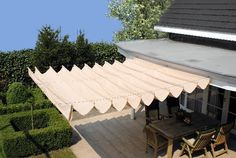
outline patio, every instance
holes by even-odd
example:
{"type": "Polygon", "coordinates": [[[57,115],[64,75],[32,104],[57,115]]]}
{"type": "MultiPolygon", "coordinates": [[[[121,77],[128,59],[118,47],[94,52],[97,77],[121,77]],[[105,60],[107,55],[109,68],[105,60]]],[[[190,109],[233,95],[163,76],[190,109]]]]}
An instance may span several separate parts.
{"type": "MultiPolygon", "coordinates": [[[[145,124],[145,114],[143,110],[139,109],[136,114],[136,120],[131,120],[129,114],[131,109],[126,109],[121,112],[117,112],[113,110],[106,114],[100,115],[95,111],[92,112],[91,115],[82,118],[78,116],[71,122],[72,127],[74,127],[75,131],[75,137],[77,141],[71,148],[78,158],[88,157],[93,158],[99,158],[97,157],[106,158],[121,158],[125,157],[130,158],[149,158],[153,156],[153,151],[150,147],[147,154],[145,151],[145,133],[143,132],[143,128],[145,124]]],[[[230,151],[228,155],[226,154],[219,156],[219,158],[236,157],[236,148],[235,139],[231,138],[229,142],[228,141],[230,151]]],[[[180,151],[180,146],[178,142],[174,145],[174,152],[173,157],[177,158],[180,151]]],[[[158,153],[162,156],[158,157],[166,157],[166,148],[158,153]]],[[[207,156],[212,157],[209,151],[207,156]]],[[[188,158],[185,154],[182,158],[188,158]]],[[[201,155],[197,157],[204,157],[201,155]]]]}

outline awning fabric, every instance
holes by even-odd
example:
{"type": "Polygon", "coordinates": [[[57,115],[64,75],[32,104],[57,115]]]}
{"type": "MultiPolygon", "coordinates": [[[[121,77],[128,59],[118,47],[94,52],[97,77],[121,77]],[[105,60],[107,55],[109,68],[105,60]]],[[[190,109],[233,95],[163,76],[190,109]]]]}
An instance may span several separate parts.
{"type": "Polygon", "coordinates": [[[112,65],[106,62],[103,66],[96,64],[91,69],[87,64],[81,69],[74,65],[71,71],[67,70],[64,66],[59,72],[54,71],[52,67],[51,67],[43,74],[39,72],[36,67],[34,73],[29,69],[28,71],[29,75],[58,109],[67,119],[71,119],[71,114],[73,109],[77,111],[82,115],[85,115],[95,107],[99,112],[104,113],[112,106],[120,112],[127,104],[136,109],[142,101],[145,105],[150,105],[155,98],[163,102],[169,94],[174,97],[178,97],[181,93],[183,91],[190,93],[197,87],[205,89],[210,82],[209,78],[185,72],[140,59],[136,58],[131,59],[128,59],[123,63],[115,61],[112,65]]]}

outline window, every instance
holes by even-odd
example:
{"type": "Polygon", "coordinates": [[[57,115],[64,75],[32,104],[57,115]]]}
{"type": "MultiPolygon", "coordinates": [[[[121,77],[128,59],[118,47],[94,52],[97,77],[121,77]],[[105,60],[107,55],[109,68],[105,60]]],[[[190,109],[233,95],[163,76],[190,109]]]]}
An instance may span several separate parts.
{"type": "MultiPolygon", "coordinates": [[[[191,94],[187,94],[187,107],[185,107],[191,111],[200,112],[201,112],[203,100],[203,90],[199,89],[195,89],[191,94]]],[[[180,103],[183,107],[184,106],[185,94],[186,93],[181,93],[180,98],[180,103]]]]}
{"type": "Polygon", "coordinates": [[[224,94],[225,90],[223,89],[211,86],[209,88],[208,104],[207,111],[207,115],[218,120],[221,120],[222,110],[224,98],[224,94]]]}
{"type": "Polygon", "coordinates": [[[191,94],[188,94],[187,107],[188,108],[196,112],[201,112],[203,99],[203,90],[201,89],[197,89],[199,88],[195,89],[191,94]]]}

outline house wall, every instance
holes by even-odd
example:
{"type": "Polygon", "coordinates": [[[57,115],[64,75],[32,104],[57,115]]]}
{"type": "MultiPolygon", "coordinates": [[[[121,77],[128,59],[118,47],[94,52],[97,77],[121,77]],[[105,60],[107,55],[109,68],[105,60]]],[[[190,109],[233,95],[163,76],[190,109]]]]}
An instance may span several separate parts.
{"type": "Polygon", "coordinates": [[[236,92],[229,91],[227,90],[212,86],[209,86],[208,88],[203,91],[198,89],[193,92],[194,93],[188,94],[182,93],[180,99],[180,104],[191,110],[204,113],[209,116],[220,121],[221,121],[222,124],[229,122],[233,122],[235,123],[235,127],[232,131],[232,133],[236,134],[236,92]]]}
{"type": "Polygon", "coordinates": [[[211,80],[210,86],[203,91],[197,90],[190,94],[183,93],[180,98],[180,102],[183,106],[187,108],[191,108],[195,111],[201,112],[209,116],[217,119],[223,123],[234,121],[235,123],[235,129],[231,131],[236,135],[236,78],[217,74],[198,69],[196,69],[161,60],[151,57],[143,55],[138,53],[130,52],[123,50],[119,48],[118,51],[122,54],[126,56],[126,58],[131,58],[135,57],[154,62],[155,63],[160,64],[184,71],[200,75],[207,76],[212,79],[211,80]]]}

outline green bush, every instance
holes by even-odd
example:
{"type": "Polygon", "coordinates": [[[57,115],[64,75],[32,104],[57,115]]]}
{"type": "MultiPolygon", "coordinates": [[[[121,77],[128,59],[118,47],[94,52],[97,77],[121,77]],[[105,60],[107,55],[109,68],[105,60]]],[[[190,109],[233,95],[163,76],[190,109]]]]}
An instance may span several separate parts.
{"type": "MultiPolygon", "coordinates": [[[[6,92],[8,86],[8,82],[6,80],[2,79],[1,80],[1,75],[2,75],[1,72],[2,70],[0,70],[0,75],[1,73],[0,78],[0,88],[1,92],[6,92]]],[[[1,60],[0,62],[1,63],[1,60]]],[[[0,64],[0,65],[1,65],[2,64],[0,64]]],[[[2,73],[3,73],[4,72],[2,72],[2,73]]],[[[2,77],[3,77],[4,76],[2,76],[2,77]]]]}
{"type": "Polygon", "coordinates": [[[30,92],[33,97],[33,99],[34,103],[41,102],[43,100],[45,100],[45,97],[43,93],[40,89],[41,88],[32,88],[31,87],[30,92]]]}
{"type": "Polygon", "coordinates": [[[39,101],[36,103],[30,103],[26,102],[26,103],[13,104],[5,106],[4,105],[0,106],[0,115],[8,114],[18,112],[27,111],[31,110],[31,105],[33,104],[33,109],[35,110],[38,109],[43,109],[52,108],[53,106],[53,105],[49,100],[45,99],[44,99],[40,101],[39,101]]]}
{"type": "Polygon", "coordinates": [[[0,92],[0,104],[6,104],[6,93],[2,92],[0,92]]]}
{"type": "Polygon", "coordinates": [[[44,100],[39,100],[36,102],[35,103],[33,108],[36,109],[44,109],[54,107],[50,100],[46,99],[42,99],[44,100]]]}
{"type": "Polygon", "coordinates": [[[33,63],[34,50],[30,49],[27,49],[23,50],[15,51],[0,53],[0,76],[0,80],[5,81],[1,83],[0,84],[0,88],[7,89],[7,85],[10,83],[17,82],[21,82],[25,84],[32,84],[32,81],[28,74],[27,67],[31,67],[32,68],[34,64],[33,63]]]}
{"type": "MultiPolygon", "coordinates": [[[[7,157],[25,157],[33,154],[37,154],[66,147],[71,145],[72,130],[68,122],[61,116],[57,110],[53,109],[46,109],[42,110],[38,110],[33,112],[34,116],[36,115],[40,115],[42,116],[37,118],[41,124],[43,119],[47,124],[46,128],[32,129],[34,130],[15,131],[13,125],[12,127],[11,121],[15,118],[26,117],[30,117],[31,112],[16,113],[14,114],[1,116],[0,121],[0,130],[1,128],[0,135],[1,141],[0,141],[3,153],[7,157]],[[45,116],[50,118],[46,121],[45,120],[45,116]],[[44,116],[41,114],[44,113],[44,116]]],[[[29,122],[24,119],[21,120],[28,122],[27,123],[23,122],[20,125],[24,124],[24,126],[29,126],[29,122]]],[[[41,125],[44,126],[46,125],[41,125]]]]}
{"type": "Polygon", "coordinates": [[[89,43],[83,32],[79,34],[76,41],[70,41],[67,35],[61,38],[59,37],[60,31],[59,29],[55,30],[47,26],[42,28],[39,32],[37,42],[35,49],[28,49],[16,51],[4,52],[0,52],[0,89],[6,91],[8,83],[21,82],[26,85],[32,86],[34,84],[31,78],[29,77],[27,67],[33,68],[34,66],[38,67],[41,72],[46,71],[51,65],[56,71],[60,70],[62,65],[69,69],[71,69],[74,64],[81,68],[86,63],[91,66],[96,62],[103,65],[106,60],[111,63],[115,60],[124,61],[125,57],[118,53],[117,48],[114,44],[106,43],[102,42],[96,43],[89,43]]]}
{"type": "MultiPolygon", "coordinates": [[[[10,121],[10,122],[13,127],[15,131],[27,131],[32,129],[32,119],[31,115],[26,115],[24,114],[20,116],[19,115],[15,116],[12,117],[10,121]]],[[[33,113],[33,128],[35,129],[44,128],[48,126],[49,117],[47,113],[43,112],[36,112],[38,113],[33,113]]]]}
{"type": "Polygon", "coordinates": [[[103,65],[105,61],[110,62],[108,63],[113,63],[115,59],[116,60],[119,60],[117,61],[123,62],[125,59],[125,57],[119,53],[117,48],[114,44],[110,44],[102,42],[98,43],[95,43],[91,44],[92,48],[92,51],[95,55],[95,62],[96,62],[101,65],[103,65]]]}
{"type": "Polygon", "coordinates": [[[27,101],[27,100],[30,96],[30,94],[27,88],[22,83],[18,82],[13,82],[15,83],[10,84],[6,94],[6,98],[7,104],[12,104],[23,103],[27,101]]]}

